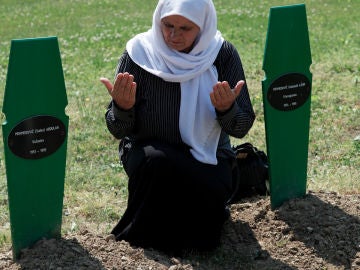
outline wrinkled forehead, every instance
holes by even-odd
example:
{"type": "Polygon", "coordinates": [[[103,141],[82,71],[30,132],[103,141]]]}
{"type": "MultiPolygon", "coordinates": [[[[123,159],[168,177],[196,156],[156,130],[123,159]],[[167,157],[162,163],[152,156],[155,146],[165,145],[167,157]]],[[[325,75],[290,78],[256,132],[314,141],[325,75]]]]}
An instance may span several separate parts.
{"type": "Polygon", "coordinates": [[[208,0],[164,0],[162,8],[160,14],[160,20],[168,16],[175,15],[179,15],[184,17],[196,24],[200,29],[204,29],[204,24],[208,10],[209,10],[208,5],[208,0]]]}

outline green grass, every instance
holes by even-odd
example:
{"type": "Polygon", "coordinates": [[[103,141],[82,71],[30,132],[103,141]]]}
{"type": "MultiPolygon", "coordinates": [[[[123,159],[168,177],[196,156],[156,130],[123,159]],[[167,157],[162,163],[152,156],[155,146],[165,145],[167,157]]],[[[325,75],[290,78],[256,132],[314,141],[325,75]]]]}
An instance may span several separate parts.
{"type": "MultiPolygon", "coordinates": [[[[109,98],[106,89],[98,82],[100,76],[113,77],[115,67],[128,39],[137,33],[147,30],[151,26],[152,13],[157,1],[153,0],[114,1],[80,0],[62,1],[38,0],[0,0],[0,105],[2,107],[11,39],[33,37],[58,36],[69,103],[66,111],[70,118],[64,204],[63,233],[86,229],[103,234],[107,233],[119,218],[126,205],[127,188],[126,178],[117,156],[117,141],[108,133],[104,120],[104,114],[109,98]]],[[[311,0],[306,2],[313,63],[311,69],[313,76],[312,111],[309,152],[308,188],[312,190],[324,190],[345,193],[360,193],[360,141],[355,139],[360,133],[360,44],[358,11],[360,7],[360,0],[311,0]]],[[[269,8],[272,6],[299,3],[293,0],[252,1],[238,0],[214,0],[218,11],[219,27],[225,37],[237,47],[242,58],[257,119],[253,128],[243,141],[250,141],[260,148],[265,150],[265,137],[262,102],[261,82],[263,78],[262,61],[267,28],[269,8]]],[[[5,165],[2,142],[0,148],[0,247],[10,244],[5,165]]]]}

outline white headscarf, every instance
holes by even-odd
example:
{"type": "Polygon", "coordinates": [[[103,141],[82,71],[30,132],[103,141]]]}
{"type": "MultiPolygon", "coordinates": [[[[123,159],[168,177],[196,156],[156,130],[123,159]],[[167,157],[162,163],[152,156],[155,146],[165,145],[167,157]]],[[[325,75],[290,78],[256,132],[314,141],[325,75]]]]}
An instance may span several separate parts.
{"type": "Polygon", "coordinates": [[[147,71],[167,81],[181,83],[181,98],[179,127],[182,139],[186,144],[190,146],[192,155],[200,162],[217,165],[216,151],[221,130],[216,118],[215,110],[211,102],[209,94],[218,80],[218,72],[213,64],[223,43],[223,38],[217,28],[217,21],[216,12],[212,0],[159,0],[158,4],[153,15],[153,24],[150,30],[136,36],[127,43],[126,48],[133,61],[147,71]],[[190,20],[200,27],[200,32],[195,45],[189,53],[182,53],[168,47],[165,42],[161,30],[161,19],[171,15],[180,15],[190,20]]]}

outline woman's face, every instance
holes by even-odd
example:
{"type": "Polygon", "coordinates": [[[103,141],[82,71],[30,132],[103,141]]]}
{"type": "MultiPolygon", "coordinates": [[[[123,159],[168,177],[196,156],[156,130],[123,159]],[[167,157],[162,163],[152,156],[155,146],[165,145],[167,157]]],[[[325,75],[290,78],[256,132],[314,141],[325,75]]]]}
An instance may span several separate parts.
{"type": "Polygon", "coordinates": [[[187,53],[190,52],[193,47],[195,41],[200,31],[200,29],[196,24],[182,16],[178,15],[173,15],[165,17],[161,21],[161,29],[164,39],[165,43],[171,48],[178,51],[187,53]]]}

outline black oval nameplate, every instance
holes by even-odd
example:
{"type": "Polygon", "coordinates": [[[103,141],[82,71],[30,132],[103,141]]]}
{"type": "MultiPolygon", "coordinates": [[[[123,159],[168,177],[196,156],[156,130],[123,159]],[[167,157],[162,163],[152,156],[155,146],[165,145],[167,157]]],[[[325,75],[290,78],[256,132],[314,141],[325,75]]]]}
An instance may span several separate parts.
{"type": "Polygon", "coordinates": [[[66,128],[62,121],[53,116],[41,115],[42,116],[37,116],[26,119],[13,128],[8,137],[8,145],[11,151],[18,156],[27,159],[39,159],[53,154],[63,143],[66,137],[66,128]]]}
{"type": "Polygon", "coordinates": [[[267,97],[270,104],[276,109],[284,111],[294,110],[298,108],[304,104],[308,99],[311,93],[311,86],[309,81],[307,77],[302,74],[298,73],[291,73],[282,76],[278,78],[271,84],[267,94],[267,97]]]}

